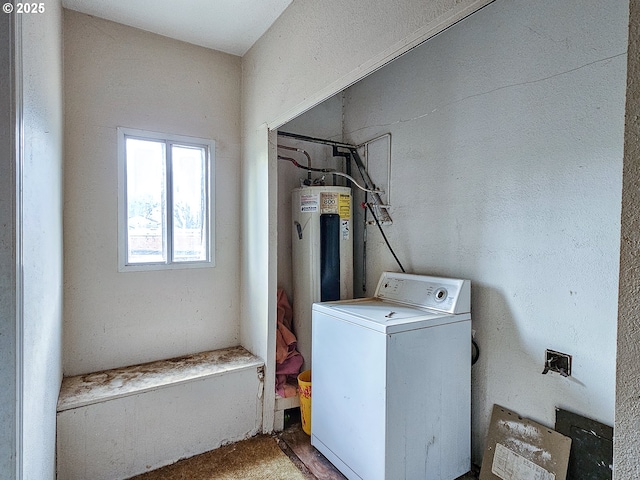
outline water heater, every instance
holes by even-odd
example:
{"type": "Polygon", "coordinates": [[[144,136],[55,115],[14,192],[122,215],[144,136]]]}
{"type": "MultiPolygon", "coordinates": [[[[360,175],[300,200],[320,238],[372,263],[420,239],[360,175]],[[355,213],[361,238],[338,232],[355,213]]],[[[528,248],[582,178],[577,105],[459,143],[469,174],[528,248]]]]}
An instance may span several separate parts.
{"type": "Polygon", "coordinates": [[[352,203],[351,188],[339,186],[308,186],[294,189],[292,193],[292,257],[293,279],[293,323],[298,342],[298,349],[304,358],[304,369],[311,368],[311,331],[312,303],[317,302],[353,298],[353,256],[352,203]]]}

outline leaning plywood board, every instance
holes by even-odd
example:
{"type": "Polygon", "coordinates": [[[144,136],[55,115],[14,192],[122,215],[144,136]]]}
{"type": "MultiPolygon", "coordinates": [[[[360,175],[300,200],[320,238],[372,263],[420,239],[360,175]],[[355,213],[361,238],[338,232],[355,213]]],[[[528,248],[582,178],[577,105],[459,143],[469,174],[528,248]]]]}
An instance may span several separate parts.
{"type": "Polygon", "coordinates": [[[521,417],[518,414],[494,404],[479,480],[566,480],[567,469],[571,443],[571,439],[538,423],[521,417]]]}

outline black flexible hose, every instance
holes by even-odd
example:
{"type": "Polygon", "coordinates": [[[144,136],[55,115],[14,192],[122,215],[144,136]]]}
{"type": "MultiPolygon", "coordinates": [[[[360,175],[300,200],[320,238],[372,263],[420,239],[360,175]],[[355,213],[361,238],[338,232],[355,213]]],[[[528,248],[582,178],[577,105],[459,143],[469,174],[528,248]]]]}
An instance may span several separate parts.
{"type": "Polygon", "coordinates": [[[385,242],[389,250],[392,254],[402,272],[405,273],[405,270],[394,251],[389,242],[383,230],[381,225],[370,204],[371,203],[366,203],[367,206],[372,215],[385,242]]]}
{"type": "Polygon", "coordinates": [[[478,361],[480,354],[479,348],[477,344],[473,338],[472,341],[472,363],[471,361],[472,367],[478,361]]]}

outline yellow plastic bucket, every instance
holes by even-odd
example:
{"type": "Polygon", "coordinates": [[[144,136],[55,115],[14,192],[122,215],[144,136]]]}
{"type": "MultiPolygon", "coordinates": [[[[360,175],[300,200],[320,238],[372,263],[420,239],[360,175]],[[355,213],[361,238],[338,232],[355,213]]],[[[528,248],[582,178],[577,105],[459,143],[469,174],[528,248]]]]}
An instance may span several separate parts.
{"type": "Polygon", "coordinates": [[[298,389],[300,404],[302,426],[303,430],[307,435],[311,435],[311,370],[302,371],[298,376],[298,389]]]}

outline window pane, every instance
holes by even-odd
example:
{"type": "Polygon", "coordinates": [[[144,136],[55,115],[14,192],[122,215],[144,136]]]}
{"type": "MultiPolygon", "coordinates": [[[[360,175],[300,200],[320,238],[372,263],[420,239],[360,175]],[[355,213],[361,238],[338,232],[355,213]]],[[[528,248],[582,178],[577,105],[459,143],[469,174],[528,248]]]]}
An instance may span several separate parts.
{"type": "Polygon", "coordinates": [[[165,143],[131,138],[126,138],[126,187],[127,209],[127,263],[131,264],[142,263],[157,263],[166,262],[166,195],[165,186],[166,182],[165,143]]]}
{"type": "Polygon", "coordinates": [[[173,260],[176,262],[203,261],[207,260],[207,218],[206,159],[206,152],[205,148],[172,145],[173,217],[173,260]]]}

